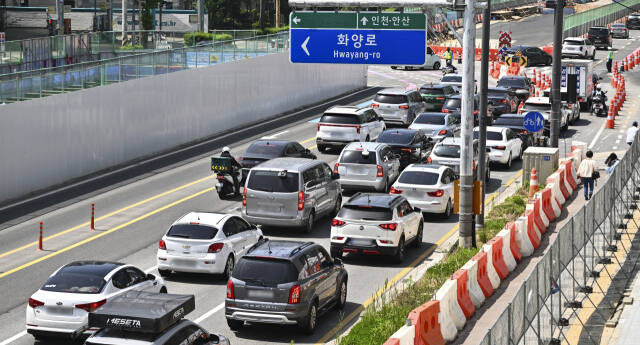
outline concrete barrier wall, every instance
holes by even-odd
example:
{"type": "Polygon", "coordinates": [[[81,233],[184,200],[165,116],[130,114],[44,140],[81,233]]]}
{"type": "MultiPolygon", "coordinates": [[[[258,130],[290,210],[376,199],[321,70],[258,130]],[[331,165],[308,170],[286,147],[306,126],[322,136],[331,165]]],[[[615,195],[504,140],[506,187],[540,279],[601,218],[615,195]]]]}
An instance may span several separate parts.
{"type": "Polygon", "coordinates": [[[278,114],[345,93],[366,86],[366,66],[348,65],[290,64],[286,52],[196,69],[151,77],[0,106],[0,203],[55,185],[152,154],[273,117],[278,114]]]}

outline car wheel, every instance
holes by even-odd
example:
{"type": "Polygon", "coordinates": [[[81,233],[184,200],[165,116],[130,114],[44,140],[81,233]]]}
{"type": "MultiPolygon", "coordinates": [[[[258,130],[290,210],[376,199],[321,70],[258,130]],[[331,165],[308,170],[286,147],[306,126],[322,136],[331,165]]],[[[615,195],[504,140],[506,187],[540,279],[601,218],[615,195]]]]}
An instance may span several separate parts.
{"type": "Polygon", "coordinates": [[[168,293],[168,291],[166,287],[164,286],[160,289],[159,293],[166,294],[168,293]]]}
{"type": "Polygon", "coordinates": [[[312,232],[313,228],[313,225],[315,214],[316,213],[312,210],[310,213],[306,223],[303,228],[303,232],[308,234],[312,232]]]}
{"type": "Polygon", "coordinates": [[[319,152],[323,152],[326,151],[327,147],[327,146],[320,144],[319,145],[318,143],[317,148],[319,152]]]}
{"type": "Polygon", "coordinates": [[[509,170],[510,169],[512,165],[512,157],[511,152],[508,158],[508,162],[507,160],[506,166],[509,170]]]}
{"type": "Polygon", "coordinates": [[[342,259],[343,255],[343,251],[338,248],[331,248],[330,251],[331,256],[335,259],[335,258],[342,259]]]}
{"type": "Polygon", "coordinates": [[[168,277],[170,275],[171,271],[171,270],[158,269],[158,271],[161,277],[168,277]]]}
{"type": "Polygon", "coordinates": [[[445,219],[449,219],[452,213],[452,206],[451,199],[449,199],[447,203],[447,205],[444,213],[443,214],[443,218],[445,219]]]}
{"type": "Polygon", "coordinates": [[[547,59],[546,66],[551,66],[552,64],[553,59],[550,57],[547,59]]]}
{"type": "Polygon", "coordinates": [[[368,134],[365,139],[365,142],[369,142],[370,141],[370,137],[368,134]]]}
{"type": "Polygon", "coordinates": [[[342,280],[339,285],[338,293],[337,298],[336,308],[340,310],[344,309],[345,305],[346,305],[347,289],[347,284],[346,280],[342,280]]]}
{"type": "Polygon", "coordinates": [[[433,65],[433,69],[435,70],[439,70],[441,66],[440,63],[441,62],[435,62],[433,65]]]}
{"type": "Polygon", "coordinates": [[[596,56],[595,49],[593,53],[591,56],[591,60],[595,60],[595,54],[596,56]]]}
{"type": "Polygon", "coordinates": [[[242,328],[244,324],[244,321],[239,320],[227,319],[227,323],[229,327],[232,331],[236,331],[242,328]]]}
{"type": "Polygon", "coordinates": [[[336,202],[330,216],[332,218],[336,216],[340,210],[342,202],[341,195],[338,195],[336,202]]]}
{"type": "Polygon", "coordinates": [[[485,183],[489,183],[491,179],[490,174],[490,169],[487,169],[485,175],[485,183]]]}
{"type": "Polygon", "coordinates": [[[317,302],[313,302],[306,317],[304,318],[303,319],[301,325],[304,332],[309,335],[313,334],[316,328],[317,324],[317,302]]]}
{"type": "Polygon", "coordinates": [[[234,259],[232,255],[229,255],[227,259],[227,260],[223,274],[223,276],[225,279],[229,279],[230,278],[234,268],[235,264],[234,259]]]}
{"type": "Polygon", "coordinates": [[[396,70],[397,68],[397,66],[391,66],[391,69],[396,70]]]}
{"type": "Polygon", "coordinates": [[[519,150],[518,160],[522,160],[523,156],[523,152],[525,149],[523,144],[521,144],[520,151],[519,150]]]}
{"type": "Polygon", "coordinates": [[[394,261],[397,263],[402,263],[404,259],[405,253],[405,242],[404,237],[401,237],[400,241],[399,242],[398,247],[394,256],[394,261]]]}
{"type": "Polygon", "coordinates": [[[389,181],[387,178],[385,181],[384,189],[381,191],[384,193],[389,193],[389,181]]]}
{"type": "Polygon", "coordinates": [[[422,245],[423,233],[423,222],[421,222],[418,228],[418,231],[416,237],[413,242],[412,245],[413,248],[417,248],[421,246],[422,245]]]}

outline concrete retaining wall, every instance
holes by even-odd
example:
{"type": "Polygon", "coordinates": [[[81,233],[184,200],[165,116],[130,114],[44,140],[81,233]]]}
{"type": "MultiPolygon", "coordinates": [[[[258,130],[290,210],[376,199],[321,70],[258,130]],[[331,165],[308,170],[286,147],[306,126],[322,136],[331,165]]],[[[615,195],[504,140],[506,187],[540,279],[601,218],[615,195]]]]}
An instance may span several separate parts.
{"type": "Polygon", "coordinates": [[[252,123],[269,118],[281,113],[345,93],[366,86],[366,66],[348,65],[290,64],[286,52],[196,69],[152,77],[0,106],[0,203],[114,166],[252,123]]]}

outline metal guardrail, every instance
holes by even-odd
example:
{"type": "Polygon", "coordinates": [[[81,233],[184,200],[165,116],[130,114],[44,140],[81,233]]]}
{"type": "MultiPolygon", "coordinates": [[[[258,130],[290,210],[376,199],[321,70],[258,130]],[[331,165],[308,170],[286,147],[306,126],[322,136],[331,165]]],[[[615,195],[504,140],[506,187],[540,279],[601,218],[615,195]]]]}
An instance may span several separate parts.
{"type": "Polygon", "coordinates": [[[523,283],[511,302],[483,338],[481,345],[554,344],[575,344],[575,332],[568,332],[571,326],[585,328],[579,335],[579,344],[599,345],[603,324],[611,315],[629,282],[635,275],[639,257],[640,236],[630,237],[639,226],[632,214],[637,208],[640,197],[637,193],[640,180],[640,140],[637,136],[635,141],[604,184],[597,190],[592,199],[583,207],[559,230],[550,247],[523,283]],[[579,309],[583,307],[595,308],[592,314],[598,319],[595,323],[591,317],[581,316],[579,309]],[[609,278],[612,282],[608,290],[601,285],[598,277],[609,278]],[[614,251],[626,256],[626,262],[619,262],[614,251]],[[569,333],[573,333],[574,338],[570,339],[569,333]]]}
{"type": "Polygon", "coordinates": [[[580,36],[588,32],[589,27],[596,26],[604,26],[624,17],[633,11],[628,8],[632,8],[636,10],[640,10],[640,0],[624,0],[614,3],[566,16],[564,19],[564,27],[563,38],[570,37],[580,36]]]}
{"type": "Polygon", "coordinates": [[[281,52],[289,48],[288,31],[278,34],[258,36],[251,38],[217,42],[203,45],[158,51],[51,68],[0,75],[0,101],[5,102],[15,102],[104,85],[156,75],[169,73],[188,69],[204,67],[237,60],[281,52]]]}

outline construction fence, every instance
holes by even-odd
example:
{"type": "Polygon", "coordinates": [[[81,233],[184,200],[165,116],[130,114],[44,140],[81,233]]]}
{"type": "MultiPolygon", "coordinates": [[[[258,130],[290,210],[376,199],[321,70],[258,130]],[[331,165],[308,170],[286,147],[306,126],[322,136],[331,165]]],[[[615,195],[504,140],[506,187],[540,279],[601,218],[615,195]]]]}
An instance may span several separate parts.
{"type": "Polygon", "coordinates": [[[564,26],[563,37],[577,37],[586,34],[591,26],[605,26],[616,21],[624,18],[629,14],[640,9],[640,0],[622,0],[616,1],[610,4],[570,15],[564,17],[564,26]]]}

